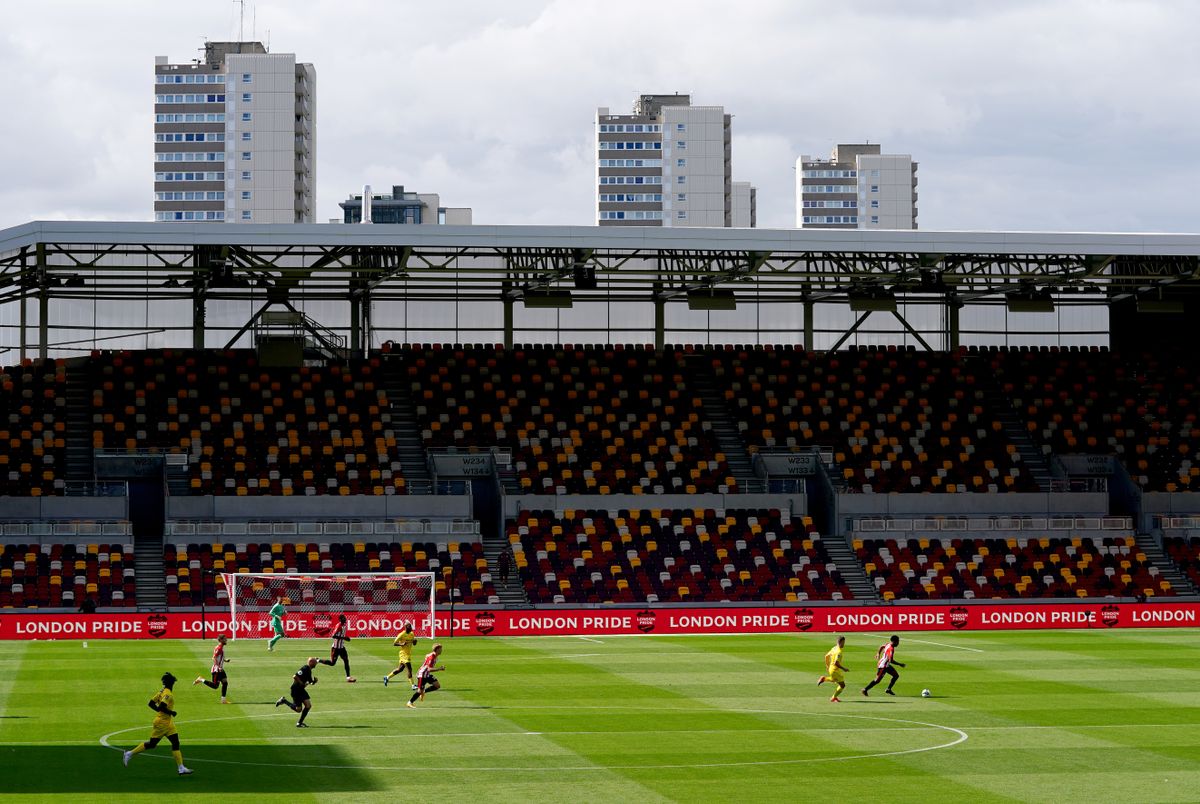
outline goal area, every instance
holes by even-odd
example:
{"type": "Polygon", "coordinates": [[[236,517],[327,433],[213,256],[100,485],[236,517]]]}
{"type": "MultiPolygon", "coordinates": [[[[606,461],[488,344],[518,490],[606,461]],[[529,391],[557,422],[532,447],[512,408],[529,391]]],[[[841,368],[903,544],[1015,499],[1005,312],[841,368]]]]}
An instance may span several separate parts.
{"type": "Polygon", "coordinates": [[[402,572],[398,573],[330,573],[282,574],[222,573],[229,600],[232,638],[260,638],[272,634],[270,610],[281,599],[286,610],[284,621],[286,636],[294,638],[327,638],[336,630],[339,616],[346,615],[352,636],[366,629],[399,632],[405,621],[411,621],[417,635],[423,638],[434,638],[436,625],[434,572],[402,572]]]}

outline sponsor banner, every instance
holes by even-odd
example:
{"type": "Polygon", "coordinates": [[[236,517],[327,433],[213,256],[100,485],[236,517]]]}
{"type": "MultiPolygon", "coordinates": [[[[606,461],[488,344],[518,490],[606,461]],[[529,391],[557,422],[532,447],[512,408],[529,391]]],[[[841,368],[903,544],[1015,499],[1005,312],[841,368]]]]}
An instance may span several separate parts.
{"type": "MultiPolygon", "coordinates": [[[[1063,604],[866,606],[645,608],[641,609],[461,610],[437,614],[435,634],[444,637],[453,628],[454,636],[523,636],[656,634],[852,632],[857,631],[928,631],[1084,628],[1193,627],[1200,625],[1200,603],[1131,604],[1098,602],[1090,604],[1063,604]]],[[[196,613],[47,614],[22,612],[0,614],[0,639],[74,639],[199,638],[231,633],[229,619],[211,614],[204,623],[196,613]]],[[[351,638],[393,638],[411,618],[418,633],[428,633],[427,616],[408,613],[347,613],[351,638]]],[[[333,632],[338,612],[290,613],[285,620],[286,633],[293,638],[326,638],[333,632]]],[[[267,638],[272,634],[269,618],[263,613],[240,619],[235,638],[267,638]]]]}

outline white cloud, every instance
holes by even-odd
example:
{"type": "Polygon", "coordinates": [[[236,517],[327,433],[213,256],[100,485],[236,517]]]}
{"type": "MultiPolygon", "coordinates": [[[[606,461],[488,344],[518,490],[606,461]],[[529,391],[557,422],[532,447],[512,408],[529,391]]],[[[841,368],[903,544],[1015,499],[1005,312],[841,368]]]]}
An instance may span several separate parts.
{"type": "MultiPolygon", "coordinates": [[[[690,92],[697,103],[723,105],[734,117],[734,178],[757,184],[760,225],[790,226],[794,220],[793,162],[800,153],[825,154],[834,143],[870,140],[919,160],[922,228],[1196,230],[1191,153],[1196,151],[1200,15],[1190,3],[1077,0],[978,3],[926,0],[849,4],[763,0],[751,3],[597,0],[426,3],[313,0],[309,2],[260,2],[252,16],[258,37],[317,66],[318,219],[338,216],[337,202],[366,183],[440,194],[445,205],[474,207],[476,222],[587,224],[593,216],[592,120],[597,106],[625,109],[642,92],[690,92]]],[[[20,110],[0,136],[0,227],[44,217],[149,218],[150,206],[152,57],[194,58],[205,37],[223,40],[236,34],[234,4],[46,2],[7,6],[0,41],[5,108],[20,110]]]]}

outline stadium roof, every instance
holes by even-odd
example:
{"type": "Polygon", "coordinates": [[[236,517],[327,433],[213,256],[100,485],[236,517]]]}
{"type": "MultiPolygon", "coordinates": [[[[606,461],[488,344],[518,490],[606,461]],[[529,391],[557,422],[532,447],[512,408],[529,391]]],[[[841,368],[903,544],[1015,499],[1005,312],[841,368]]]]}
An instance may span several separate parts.
{"type": "Polygon", "coordinates": [[[1200,288],[1200,235],[1180,234],[711,229],[645,227],[297,225],[66,221],[36,222],[0,231],[0,305],[26,298],[135,300],[189,299],[201,306],[209,300],[247,300],[285,306],[312,300],[334,300],[360,306],[365,321],[372,301],[490,301],[554,307],[589,301],[685,302],[701,309],[728,309],[740,303],[847,303],[855,310],[894,309],[897,302],[958,307],[973,304],[1044,305],[1105,304],[1133,298],[1160,298],[1168,285],[1173,293],[1200,288]]]}

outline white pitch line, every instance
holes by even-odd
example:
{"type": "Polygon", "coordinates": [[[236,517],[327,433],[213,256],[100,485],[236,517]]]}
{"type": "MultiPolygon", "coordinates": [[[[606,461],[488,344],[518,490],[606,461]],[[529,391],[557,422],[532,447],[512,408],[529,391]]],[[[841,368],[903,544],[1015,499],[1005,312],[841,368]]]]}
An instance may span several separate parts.
{"type": "Polygon", "coordinates": [[[596,653],[585,653],[583,654],[572,654],[556,655],[552,658],[559,659],[568,659],[603,656],[606,654],[596,653]]]}
{"type": "MultiPolygon", "coordinates": [[[[912,638],[904,636],[901,641],[905,641],[918,643],[979,653],[985,653],[982,649],[968,647],[912,638]]],[[[888,638],[884,634],[866,633],[865,636],[881,638],[888,638]]]]}
{"type": "MultiPolygon", "coordinates": [[[[367,765],[323,765],[284,763],[266,763],[198,758],[193,758],[191,762],[277,768],[287,768],[363,770],[415,770],[439,772],[498,772],[502,771],[543,772],[676,769],[777,766],[891,757],[929,752],[959,745],[970,737],[966,732],[953,727],[904,719],[849,714],[750,709],[740,710],[723,710],[730,714],[772,714],[843,718],[903,724],[948,732],[955,735],[955,739],[939,745],[879,753],[781,760],[705,763],[677,763],[653,765],[607,765],[524,767],[508,765],[496,767],[371,766],[367,765]]],[[[526,711],[549,709],[621,709],[641,711],[680,712],[689,711],[678,708],[600,706],[566,707],[551,706],[547,707],[498,707],[526,711]]],[[[98,740],[102,746],[118,751],[109,741],[114,736],[145,729],[140,725],[107,733],[98,740]]],[[[198,719],[187,722],[194,723],[275,717],[273,714],[198,719]]],[[[488,736],[519,734],[523,736],[540,736],[536,733],[492,732],[488,736]]],[[[332,714],[354,711],[382,711],[378,707],[365,710],[335,710],[332,714]]],[[[163,754],[154,754],[152,758],[171,759],[163,754]]],[[[792,728],[791,733],[807,731],[792,728]]]]}
{"type": "Polygon", "coordinates": [[[585,636],[579,636],[578,638],[585,641],[592,642],[598,644],[605,644],[600,640],[585,636]]]}

